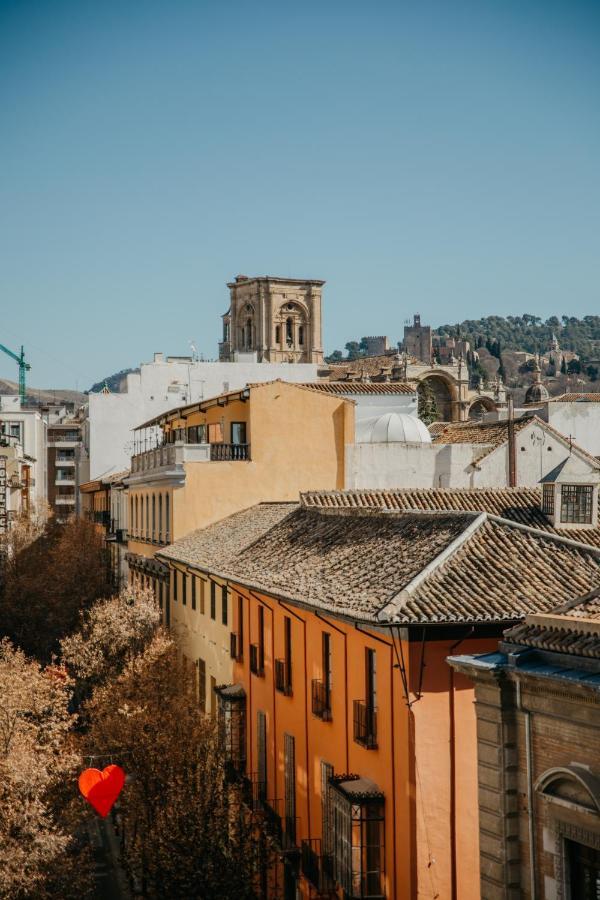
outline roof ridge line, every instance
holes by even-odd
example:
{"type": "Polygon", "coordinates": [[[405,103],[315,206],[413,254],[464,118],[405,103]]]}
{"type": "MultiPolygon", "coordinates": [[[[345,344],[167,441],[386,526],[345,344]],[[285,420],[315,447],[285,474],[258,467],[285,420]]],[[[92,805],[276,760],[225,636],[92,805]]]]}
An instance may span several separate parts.
{"type": "Polygon", "coordinates": [[[488,514],[488,518],[491,522],[518,529],[537,536],[549,539],[562,544],[591,551],[600,557],[600,547],[565,537],[550,530],[546,530],[529,526],[514,520],[510,520],[494,514],[488,514]]]}
{"type": "Polygon", "coordinates": [[[438,567],[442,565],[458,551],[471,537],[477,531],[488,521],[490,515],[486,512],[473,513],[473,521],[422,569],[398,592],[394,595],[376,612],[375,619],[380,622],[390,620],[389,611],[397,612],[400,605],[411,596],[415,591],[438,567]]]}

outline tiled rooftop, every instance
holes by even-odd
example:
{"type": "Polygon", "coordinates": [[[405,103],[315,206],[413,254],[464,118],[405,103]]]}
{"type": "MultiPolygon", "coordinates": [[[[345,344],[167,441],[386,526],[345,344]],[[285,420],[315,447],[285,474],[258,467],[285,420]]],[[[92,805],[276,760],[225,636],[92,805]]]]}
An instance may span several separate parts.
{"type": "Polygon", "coordinates": [[[600,587],[586,596],[576,598],[567,603],[552,610],[546,615],[527,617],[525,621],[506,632],[504,636],[505,643],[510,645],[515,644],[539,650],[571,655],[577,655],[600,660],[600,587]]]}
{"type": "MultiPolygon", "coordinates": [[[[487,452],[491,452],[495,448],[508,441],[508,434],[509,424],[507,419],[502,421],[488,422],[433,423],[429,429],[432,436],[432,442],[440,444],[486,444],[487,452]]],[[[532,422],[534,416],[527,416],[514,420],[515,435],[532,422]]],[[[486,455],[486,451],[482,455],[486,455]]]]}
{"type": "Polygon", "coordinates": [[[161,552],[159,556],[184,563],[285,599],[365,621],[396,622],[400,624],[511,621],[529,613],[547,611],[578,593],[589,591],[600,579],[600,551],[501,519],[471,512],[397,512],[343,508],[328,510],[290,504],[261,504],[190,535],[161,552]]]}
{"type": "Polygon", "coordinates": [[[550,398],[548,402],[600,402],[600,392],[587,392],[589,393],[581,392],[571,392],[556,396],[550,398]]]}
{"type": "Polygon", "coordinates": [[[537,529],[548,530],[580,542],[600,547],[600,527],[564,530],[554,529],[541,509],[541,488],[454,488],[375,490],[360,490],[307,492],[302,495],[302,503],[309,508],[336,509],[385,509],[401,511],[420,510],[446,511],[457,510],[484,512],[537,529]]]}
{"type": "Polygon", "coordinates": [[[326,382],[318,382],[301,384],[301,386],[326,393],[349,395],[347,394],[362,394],[366,395],[375,394],[416,394],[416,385],[410,384],[403,382],[363,382],[341,381],[330,381],[326,382]]]}
{"type": "MultiPolygon", "coordinates": [[[[331,379],[336,380],[350,376],[358,377],[379,375],[382,370],[390,371],[394,366],[403,365],[404,361],[398,361],[397,351],[389,351],[391,353],[367,357],[360,357],[354,360],[348,361],[342,361],[335,363],[327,363],[323,366],[331,371],[331,379]]],[[[408,358],[408,364],[416,363],[415,358],[408,358]]]]}

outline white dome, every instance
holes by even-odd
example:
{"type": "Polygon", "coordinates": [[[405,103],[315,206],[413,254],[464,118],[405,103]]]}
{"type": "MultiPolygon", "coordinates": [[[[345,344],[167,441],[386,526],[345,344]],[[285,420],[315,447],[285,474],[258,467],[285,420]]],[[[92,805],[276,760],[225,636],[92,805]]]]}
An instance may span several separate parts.
{"type": "Polygon", "coordinates": [[[403,413],[389,412],[382,415],[360,420],[356,423],[357,443],[380,443],[395,442],[427,444],[432,442],[431,436],[425,424],[418,417],[403,413]]]}

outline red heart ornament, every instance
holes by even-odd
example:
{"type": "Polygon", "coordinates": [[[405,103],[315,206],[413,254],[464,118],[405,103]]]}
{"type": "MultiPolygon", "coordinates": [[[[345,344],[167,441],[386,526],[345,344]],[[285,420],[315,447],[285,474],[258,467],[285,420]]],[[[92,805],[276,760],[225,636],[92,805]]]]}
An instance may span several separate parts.
{"type": "Polygon", "coordinates": [[[88,768],[81,773],[78,780],[79,789],[81,793],[102,817],[106,817],[117,799],[124,785],[125,779],[125,771],[117,765],[108,765],[103,771],[93,768],[88,768]]]}

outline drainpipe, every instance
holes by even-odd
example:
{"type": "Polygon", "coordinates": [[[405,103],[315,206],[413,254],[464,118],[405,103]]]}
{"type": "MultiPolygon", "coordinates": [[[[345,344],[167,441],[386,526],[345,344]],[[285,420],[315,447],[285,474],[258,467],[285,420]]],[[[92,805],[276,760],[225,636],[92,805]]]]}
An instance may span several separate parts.
{"type": "Polygon", "coordinates": [[[535,819],[533,795],[532,756],[532,740],[531,713],[522,707],[521,682],[518,678],[516,685],[517,710],[523,714],[525,722],[525,740],[526,764],[528,819],[529,856],[530,878],[530,892],[531,900],[537,900],[536,877],[535,819]]]}
{"type": "Polygon", "coordinates": [[[515,434],[514,421],[514,402],[511,394],[508,399],[508,440],[509,462],[509,487],[515,487],[517,483],[515,434]]]}

